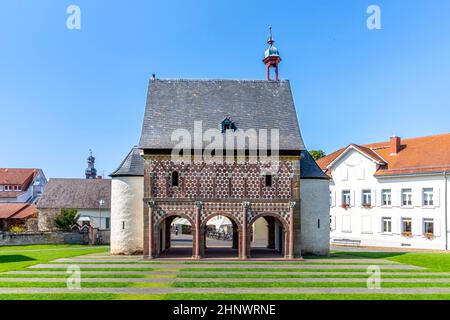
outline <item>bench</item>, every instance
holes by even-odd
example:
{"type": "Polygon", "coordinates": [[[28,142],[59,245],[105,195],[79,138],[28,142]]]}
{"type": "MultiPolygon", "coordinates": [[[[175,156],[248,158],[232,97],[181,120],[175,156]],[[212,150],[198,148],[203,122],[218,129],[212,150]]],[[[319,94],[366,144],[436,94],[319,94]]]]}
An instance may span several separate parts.
{"type": "Polygon", "coordinates": [[[332,239],[332,244],[340,245],[351,246],[360,246],[361,244],[361,240],[345,239],[332,239]]]}

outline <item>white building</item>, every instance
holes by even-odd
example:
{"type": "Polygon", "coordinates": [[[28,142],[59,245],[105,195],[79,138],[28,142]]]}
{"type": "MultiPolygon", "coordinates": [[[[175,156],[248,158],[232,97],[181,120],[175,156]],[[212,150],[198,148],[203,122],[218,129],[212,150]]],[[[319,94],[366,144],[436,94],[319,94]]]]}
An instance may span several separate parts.
{"type": "Polygon", "coordinates": [[[386,247],[448,250],[448,233],[449,227],[448,210],[450,163],[450,133],[433,136],[402,140],[398,137],[392,137],[389,142],[375,143],[361,146],[353,144],[337,151],[318,161],[319,166],[332,178],[330,186],[331,218],[331,243],[353,245],[386,247]]]}

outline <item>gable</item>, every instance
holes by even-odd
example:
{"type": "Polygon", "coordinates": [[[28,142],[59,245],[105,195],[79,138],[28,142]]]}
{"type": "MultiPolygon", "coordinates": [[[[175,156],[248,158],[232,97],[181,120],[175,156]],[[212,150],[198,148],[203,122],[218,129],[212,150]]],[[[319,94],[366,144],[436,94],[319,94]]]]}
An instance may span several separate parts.
{"type": "Polygon", "coordinates": [[[346,181],[363,180],[369,177],[373,176],[377,168],[376,164],[373,160],[362,153],[356,149],[351,148],[344,153],[332,164],[331,171],[332,178],[336,181],[346,181]]]}

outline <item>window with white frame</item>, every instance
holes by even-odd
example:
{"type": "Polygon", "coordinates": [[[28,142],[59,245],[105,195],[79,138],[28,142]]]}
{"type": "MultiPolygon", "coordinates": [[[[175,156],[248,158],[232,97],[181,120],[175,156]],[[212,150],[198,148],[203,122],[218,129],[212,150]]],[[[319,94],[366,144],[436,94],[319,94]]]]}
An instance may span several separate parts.
{"type": "Polygon", "coordinates": [[[3,185],[0,185],[0,191],[3,191],[3,185]]]}
{"type": "Polygon", "coordinates": [[[371,190],[369,189],[362,191],[362,205],[365,206],[370,206],[371,204],[371,199],[372,195],[371,194],[371,190]]]}
{"type": "Polygon", "coordinates": [[[342,203],[343,205],[348,207],[349,205],[350,207],[351,201],[351,194],[349,190],[346,190],[342,191],[342,203]]]}
{"type": "Polygon", "coordinates": [[[434,220],[432,219],[424,219],[423,222],[424,230],[424,234],[434,235],[434,220]]]}
{"type": "Polygon", "coordinates": [[[424,188],[423,191],[423,206],[433,206],[434,203],[433,198],[433,188],[424,188]]]}
{"type": "Polygon", "coordinates": [[[332,206],[332,193],[330,190],[329,197],[329,205],[332,206]]]}
{"type": "Polygon", "coordinates": [[[392,194],[391,189],[383,189],[382,192],[382,205],[384,206],[388,206],[392,205],[392,194]]]}
{"type": "Polygon", "coordinates": [[[402,234],[405,235],[411,235],[412,233],[412,219],[410,218],[403,218],[402,221],[402,234]]]}
{"type": "Polygon", "coordinates": [[[402,189],[402,206],[412,206],[412,189],[402,189]]]}
{"type": "Polygon", "coordinates": [[[392,219],[388,217],[384,217],[383,219],[382,217],[382,232],[385,233],[392,233],[392,219]]]}

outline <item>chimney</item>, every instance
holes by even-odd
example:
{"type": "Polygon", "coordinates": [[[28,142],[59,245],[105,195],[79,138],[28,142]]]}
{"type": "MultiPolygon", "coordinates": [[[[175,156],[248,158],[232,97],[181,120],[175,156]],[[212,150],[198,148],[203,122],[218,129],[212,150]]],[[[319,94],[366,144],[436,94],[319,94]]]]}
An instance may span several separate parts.
{"type": "Polygon", "coordinates": [[[400,152],[401,138],[397,136],[392,136],[390,139],[390,151],[391,155],[395,155],[399,153],[400,152]]]}

